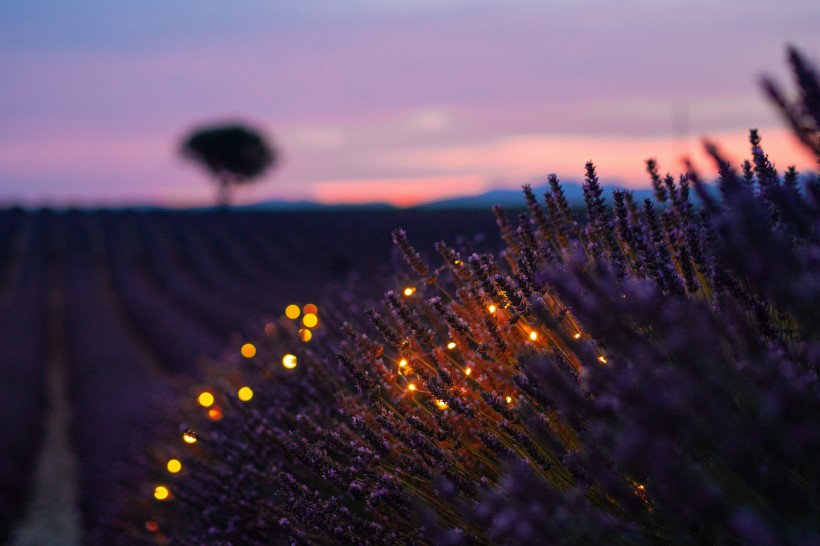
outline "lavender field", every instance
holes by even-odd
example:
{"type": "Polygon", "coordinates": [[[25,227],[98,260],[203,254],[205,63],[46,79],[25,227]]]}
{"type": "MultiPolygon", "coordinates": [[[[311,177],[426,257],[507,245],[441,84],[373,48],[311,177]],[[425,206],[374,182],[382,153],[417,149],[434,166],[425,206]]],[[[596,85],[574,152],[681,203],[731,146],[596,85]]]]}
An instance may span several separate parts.
{"type": "Polygon", "coordinates": [[[57,373],[64,378],[72,419],[69,432],[77,462],[79,500],[84,528],[95,527],[100,510],[110,502],[109,490],[119,463],[133,461],[138,453],[130,449],[139,430],[150,429],[150,415],[184,383],[199,378],[202,362],[216,361],[238,350],[238,343],[253,330],[282,315],[288,303],[314,301],[323,296],[327,283],[346,281],[353,271],[361,271],[361,280],[378,284],[391,259],[390,231],[397,220],[410,227],[430,245],[438,237],[495,230],[492,215],[487,212],[328,212],[312,213],[128,211],[26,211],[14,209],[0,212],[0,282],[0,370],[3,405],[0,444],[2,471],[0,535],[6,538],[32,498],[34,468],[43,445],[48,405],[48,376],[57,373]]]}

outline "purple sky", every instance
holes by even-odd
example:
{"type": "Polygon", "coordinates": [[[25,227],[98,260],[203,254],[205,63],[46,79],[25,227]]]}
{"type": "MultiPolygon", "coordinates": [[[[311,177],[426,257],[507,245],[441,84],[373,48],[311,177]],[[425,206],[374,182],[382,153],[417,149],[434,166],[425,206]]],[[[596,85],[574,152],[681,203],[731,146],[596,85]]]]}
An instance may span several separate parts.
{"type": "Polygon", "coordinates": [[[595,160],[604,181],[644,186],[643,160],[654,155],[666,170],[679,170],[676,158],[687,152],[700,160],[698,138],[710,135],[736,158],[745,150],[745,130],[759,126],[773,160],[806,168],[813,164],[784,133],[781,122],[759,91],[757,80],[764,72],[791,86],[785,66],[785,44],[794,43],[817,63],[819,50],[820,3],[813,1],[622,1],[446,0],[158,1],[115,3],[105,1],[5,0],[0,11],[0,203],[81,204],[148,203],[194,205],[213,201],[214,191],[200,170],[175,155],[179,140],[189,128],[209,121],[244,120],[266,132],[281,151],[282,163],[260,184],[243,188],[237,200],[312,199],[326,202],[384,200],[404,204],[544,179],[551,171],[568,180],[582,175],[584,160],[595,160]]]}

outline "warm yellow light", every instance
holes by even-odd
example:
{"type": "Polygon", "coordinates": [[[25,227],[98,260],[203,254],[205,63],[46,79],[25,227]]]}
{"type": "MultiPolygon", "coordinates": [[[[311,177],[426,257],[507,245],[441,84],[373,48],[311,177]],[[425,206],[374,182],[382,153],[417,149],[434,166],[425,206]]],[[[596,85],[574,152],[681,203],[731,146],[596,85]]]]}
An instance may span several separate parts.
{"type": "Polygon", "coordinates": [[[284,355],[282,360],[283,366],[289,369],[295,368],[297,364],[297,357],[291,353],[284,355]]]}
{"type": "Polygon", "coordinates": [[[529,335],[529,337],[532,341],[536,341],[538,337],[538,336],[537,332],[533,331],[531,331],[529,335]]]}
{"type": "Polygon", "coordinates": [[[197,442],[196,434],[193,430],[187,430],[183,433],[182,437],[184,442],[189,444],[193,444],[197,442]]]}
{"type": "Polygon", "coordinates": [[[406,287],[403,292],[405,296],[412,296],[416,290],[414,287],[406,287]]]}
{"type": "Polygon", "coordinates": [[[285,312],[286,317],[293,320],[299,317],[301,313],[300,309],[297,305],[291,304],[286,307],[285,312]]]}
{"type": "Polygon", "coordinates": [[[166,466],[169,473],[175,474],[181,471],[182,465],[180,461],[176,459],[170,459],[166,466]]]}
{"type": "Polygon", "coordinates": [[[436,401],[436,405],[437,405],[439,409],[444,410],[448,409],[448,405],[443,400],[437,399],[436,401]]]}
{"type": "Polygon", "coordinates": [[[170,496],[170,492],[168,488],[164,486],[160,485],[155,487],[154,493],[154,497],[158,500],[167,500],[170,496]]]}
{"type": "Polygon", "coordinates": [[[493,304],[489,304],[491,305],[488,305],[488,310],[491,314],[496,312],[497,311],[497,307],[493,304]]]}
{"type": "Polygon", "coordinates": [[[306,327],[311,328],[315,327],[318,323],[318,318],[316,314],[308,313],[303,316],[302,322],[306,327]]]}
{"type": "Polygon", "coordinates": [[[575,336],[572,336],[576,339],[580,339],[581,337],[581,333],[579,332],[573,335],[575,336]]]}
{"type": "Polygon", "coordinates": [[[318,314],[318,308],[316,305],[312,304],[309,303],[304,306],[302,310],[304,314],[318,314]]]}
{"type": "Polygon", "coordinates": [[[511,396],[507,396],[506,399],[505,399],[508,404],[512,403],[512,398],[511,396]]]}
{"type": "Polygon", "coordinates": [[[453,262],[453,264],[459,266],[463,264],[463,262],[459,259],[458,259],[453,262]]]}
{"type": "Polygon", "coordinates": [[[473,370],[469,367],[465,369],[465,374],[469,376],[473,370]]]}
{"type": "Polygon", "coordinates": [[[214,404],[215,400],[213,394],[207,391],[204,391],[198,395],[197,401],[201,406],[207,408],[214,404]]]}
{"type": "Polygon", "coordinates": [[[298,333],[300,338],[303,342],[307,342],[311,340],[313,335],[311,331],[307,328],[303,328],[298,331],[298,333]]]}
{"type": "Polygon", "coordinates": [[[405,367],[408,365],[408,361],[406,359],[402,358],[399,362],[399,366],[401,367],[405,367]]]}
{"type": "Polygon", "coordinates": [[[216,421],[221,420],[223,416],[223,412],[219,406],[214,406],[208,409],[208,416],[210,420],[216,421]]]}
{"type": "Polygon", "coordinates": [[[244,402],[251,400],[254,394],[252,389],[246,386],[240,388],[237,395],[240,400],[244,402]]]}
{"type": "Polygon", "coordinates": [[[412,383],[408,385],[407,389],[410,391],[414,391],[416,390],[416,386],[412,383]]]}
{"type": "Polygon", "coordinates": [[[607,363],[607,359],[602,355],[598,357],[598,360],[602,363],[606,364],[607,363]]]}
{"type": "Polygon", "coordinates": [[[457,347],[456,343],[451,341],[447,344],[447,348],[451,350],[457,347]]]}
{"type": "Polygon", "coordinates": [[[241,348],[241,352],[242,356],[249,359],[255,356],[257,352],[255,346],[251,343],[245,343],[241,348]]]}

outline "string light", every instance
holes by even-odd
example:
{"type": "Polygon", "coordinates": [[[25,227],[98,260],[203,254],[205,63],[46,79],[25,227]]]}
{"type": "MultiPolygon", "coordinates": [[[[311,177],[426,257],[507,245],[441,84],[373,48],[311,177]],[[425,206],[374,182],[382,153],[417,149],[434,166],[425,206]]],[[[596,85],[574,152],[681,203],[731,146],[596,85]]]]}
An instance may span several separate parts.
{"type": "Polygon", "coordinates": [[[296,304],[291,304],[286,307],[285,312],[286,317],[293,320],[297,319],[300,316],[301,312],[300,308],[296,304]]]}
{"type": "Polygon", "coordinates": [[[494,304],[490,304],[489,306],[488,304],[488,309],[489,313],[493,314],[496,313],[497,309],[497,308],[494,304]]]}
{"type": "Polygon", "coordinates": [[[181,462],[177,459],[170,459],[167,463],[166,467],[169,473],[175,474],[181,471],[182,467],[181,462]]]}
{"type": "Polygon", "coordinates": [[[512,402],[512,397],[510,396],[506,396],[505,401],[506,399],[507,404],[511,404],[512,402]]]}
{"type": "Polygon", "coordinates": [[[410,383],[407,388],[410,391],[414,391],[416,390],[416,386],[412,383],[410,383]]]}
{"type": "Polygon", "coordinates": [[[579,332],[573,335],[575,336],[572,336],[576,339],[580,339],[581,337],[581,333],[579,332]]]}
{"type": "Polygon", "coordinates": [[[311,340],[313,335],[311,331],[307,328],[303,328],[303,329],[298,330],[298,333],[300,338],[303,342],[307,342],[311,340]]]}
{"type": "Polygon", "coordinates": [[[448,409],[448,407],[447,403],[440,399],[437,399],[436,402],[437,407],[442,410],[444,410],[448,409]]]}
{"type": "Polygon", "coordinates": [[[533,331],[532,330],[529,334],[529,336],[530,340],[535,341],[537,340],[538,336],[537,332],[533,331]]]}
{"type": "Polygon", "coordinates": [[[407,367],[408,363],[408,362],[406,359],[402,358],[399,362],[399,366],[402,367],[407,367]]]}
{"type": "Polygon", "coordinates": [[[457,344],[454,342],[452,341],[447,344],[447,349],[453,350],[452,349],[456,348],[457,344]]]}
{"type": "Polygon", "coordinates": [[[215,401],[213,394],[207,391],[202,391],[204,392],[200,393],[197,399],[198,404],[205,408],[207,408],[213,405],[215,401]]]}
{"type": "Polygon", "coordinates": [[[469,376],[471,374],[472,370],[470,367],[467,367],[465,370],[465,375],[469,376]]]}
{"type": "Polygon", "coordinates": [[[255,356],[257,351],[255,346],[251,343],[245,343],[241,348],[241,353],[243,357],[249,359],[255,356]]]}
{"type": "Polygon", "coordinates": [[[252,389],[247,386],[244,386],[238,390],[237,396],[242,402],[247,402],[251,400],[254,394],[252,389]]]}
{"type": "Polygon", "coordinates": [[[182,438],[185,443],[192,444],[196,443],[197,441],[196,433],[193,430],[189,429],[183,433],[182,438]]]}
{"type": "Polygon", "coordinates": [[[410,297],[408,296],[412,296],[415,292],[417,290],[413,287],[406,287],[403,292],[405,296],[410,297]]]}
{"type": "Polygon", "coordinates": [[[607,359],[602,355],[598,357],[598,360],[602,363],[606,364],[607,363],[607,359]]]}
{"type": "Polygon", "coordinates": [[[318,323],[318,318],[316,314],[312,313],[308,313],[303,316],[302,322],[306,327],[311,328],[315,327],[318,323]]]}
{"type": "Polygon", "coordinates": [[[170,496],[170,490],[166,487],[162,485],[159,485],[155,487],[154,493],[154,497],[158,500],[162,501],[168,499],[170,496]]]}
{"type": "Polygon", "coordinates": [[[297,357],[292,354],[287,354],[283,356],[282,361],[284,367],[290,369],[296,368],[297,362],[297,357]]]}
{"type": "Polygon", "coordinates": [[[304,306],[302,310],[304,314],[314,314],[318,315],[318,308],[315,304],[309,303],[304,306]]]}

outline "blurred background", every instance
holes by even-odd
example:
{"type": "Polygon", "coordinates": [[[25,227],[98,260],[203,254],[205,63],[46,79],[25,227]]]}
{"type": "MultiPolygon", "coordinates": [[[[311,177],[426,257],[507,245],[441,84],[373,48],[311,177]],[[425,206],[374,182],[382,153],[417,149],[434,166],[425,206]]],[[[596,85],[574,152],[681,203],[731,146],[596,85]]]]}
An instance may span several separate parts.
{"type": "Polygon", "coordinates": [[[690,153],[706,171],[709,165],[700,154],[699,138],[709,135],[734,158],[745,157],[747,129],[760,127],[766,149],[777,164],[811,168],[813,161],[796,146],[759,89],[758,79],[764,72],[786,82],[785,45],[791,42],[817,62],[820,4],[813,0],[765,1],[714,0],[700,1],[509,0],[504,3],[480,0],[319,0],[296,2],[191,0],[114,3],[103,1],[9,0],[0,5],[0,205],[65,206],[145,205],[194,206],[213,203],[213,190],[197,167],[179,158],[179,141],[198,124],[231,121],[250,122],[269,138],[280,154],[267,183],[248,185],[236,194],[237,203],[308,200],[326,204],[380,202],[403,206],[541,181],[552,171],[565,180],[580,179],[585,161],[595,160],[604,183],[645,188],[644,159],[657,156],[663,171],[678,172],[680,156],[690,153]]]}

